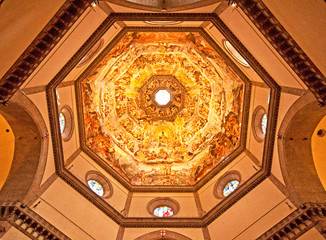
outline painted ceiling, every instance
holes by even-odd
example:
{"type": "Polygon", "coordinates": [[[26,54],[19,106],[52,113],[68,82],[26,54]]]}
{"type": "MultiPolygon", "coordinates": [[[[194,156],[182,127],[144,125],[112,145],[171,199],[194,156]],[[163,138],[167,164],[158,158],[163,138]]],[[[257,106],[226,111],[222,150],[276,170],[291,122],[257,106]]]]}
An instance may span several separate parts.
{"type": "Polygon", "coordinates": [[[134,185],[193,185],[205,176],[210,170],[216,166],[235,149],[239,146],[243,106],[244,83],[207,41],[197,32],[145,32],[127,32],[81,83],[83,104],[83,123],[86,127],[84,137],[86,146],[105,161],[117,172],[129,182],[134,185]],[[156,93],[161,90],[167,90],[170,98],[167,104],[161,105],[155,99],[156,93]]]}

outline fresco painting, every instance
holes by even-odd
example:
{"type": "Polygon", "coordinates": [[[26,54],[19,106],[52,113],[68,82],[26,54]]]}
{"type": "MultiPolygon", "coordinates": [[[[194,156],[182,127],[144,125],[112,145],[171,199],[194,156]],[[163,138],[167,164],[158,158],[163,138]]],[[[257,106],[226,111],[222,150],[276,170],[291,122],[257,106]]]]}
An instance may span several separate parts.
{"type": "Polygon", "coordinates": [[[244,83],[198,32],[128,32],[111,50],[98,65],[82,82],[83,116],[86,132],[85,140],[88,147],[105,161],[116,171],[133,185],[193,185],[201,179],[235,149],[239,146],[243,105],[244,83]],[[163,87],[171,92],[172,100],[167,106],[161,107],[152,103],[155,91],[163,87]]]}

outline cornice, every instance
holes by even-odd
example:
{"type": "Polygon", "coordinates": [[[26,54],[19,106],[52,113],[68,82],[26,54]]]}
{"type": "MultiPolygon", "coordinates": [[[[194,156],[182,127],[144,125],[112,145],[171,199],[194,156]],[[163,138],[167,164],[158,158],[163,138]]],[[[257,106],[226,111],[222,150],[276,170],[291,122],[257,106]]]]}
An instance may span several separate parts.
{"type": "Polygon", "coordinates": [[[35,240],[43,238],[41,239],[64,240],[71,240],[66,235],[56,228],[27,206],[20,202],[0,202],[0,220],[7,222],[16,228],[30,238],[35,240]]]}
{"type": "MultiPolygon", "coordinates": [[[[76,190],[109,217],[122,227],[156,227],[201,228],[207,226],[230,207],[236,203],[259,184],[269,176],[271,167],[274,141],[280,93],[280,88],[274,80],[233,34],[216,14],[189,14],[185,13],[175,14],[127,13],[129,14],[110,14],[94,33],[52,80],[47,87],[47,97],[50,122],[52,134],[56,171],[59,177],[76,190]],[[102,199],[96,196],[90,189],[67,170],[63,165],[63,161],[62,149],[59,131],[58,114],[56,100],[55,89],[58,85],[78,63],[91,47],[95,43],[99,40],[108,29],[117,21],[121,21],[120,16],[125,20],[127,18],[132,20],[139,19],[157,20],[172,16],[177,19],[190,20],[207,19],[213,23],[236,48],[239,52],[245,56],[251,66],[267,84],[271,90],[271,98],[269,106],[270,113],[268,116],[269,120],[267,129],[266,140],[264,147],[264,160],[263,167],[236,191],[213,208],[202,217],[194,218],[173,218],[164,219],[150,218],[143,218],[139,217],[135,218],[125,217],[102,199]]],[[[146,189],[140,187],[139,190],[135,188],[131,188],[126,185],[128,190],[135,192],[195,192],[207,182],[203,182],[201,186],[182,189],[166,188],[161,189],[154,187],[146,189]]],[[[169,27],[153,28],[138,27],[134,28],[124,28],[121,32],[136,28],[139,31],[153,31],[153,29],[158,29],[166,31],[193,31],[196,29],[204,34],[209,35],[201,28],[181,28],[169,27]]],[[[85,77],[87,73],[97,61],[107,53],[104,49],[99,55],[80,77],[85,77]]],[[[245,104],[244,115],[249,115],[249,104],[245,104]]],[[[112,41],[117,42],[123,36],[119,33],[112,41]]],[[[247,90],[249,88],[247,96],[249,102],[251,84],[248,82],[247,90]]],[[[80,147],[89,155],[94,154],[82,146],[80,147]]],[[[213,177],[218,173],[213,170],[207,181],[213,177]]],[[[80,92],[80,87],[77,80],[75,86],[76,91],[80,92]]],[[[82,103],[79,94],[75,94],[77,102],[82,103]]],[[[235,66],[236,73],[243,77],[247,78],[241,71],[237,71],[235,66]]],[[[96,161],[96,157],[93,159],[99,164],[106,169],[102,161],[96,161]]],[[[81,118],[82,114],[81,107],[78,110],[78,117],[81,118]]],[[[227,64],[235,65],[227,56],[227,64]]],[[[238,148],[238,155],[244,150],[245,144],[242,149],[238,148]]],[[[227,54],[220,50],[223,57],[227,54]]],[[[248,119],[243,122],[248,125],[248,119]]],[[[79,120],[79,127],[83,126],[79,120]]],[[[215,44],[213,40],[210,44],[215,44]]]]}
{"type": "MultiPolygon", "coordinates": [[[[190,227],[203,227],[210,223],[249,192],[266,178],[270,172],[280,93],[280,88],[270,76],[219,18],[213,13],[112,13],[60,71],[47,87],[47,97],[50,116],[50,122],[53,139],[56,171],[59,176],[104,212],[109,215],[119,224],[126,227],[150,227],[157,226],[190,227]],[[271,97],[269,121],[264,150],[263,168],[234,194],[223,203],[216,206],[202,218],[188,219],[184,223],[181,218],[161,219],[159,224],[156,218],[125,218],[106,203],[93,196],[83,183],[78,183],[74,177],[67,172],[62,164],[63,156],[58,149],[62,149],[57,120],[58,114],[50,110],[56,108],[55,89],[58,78],[63,78],[71,71],[70,67],[75,66],[91,47],[110,27],[116,21],[134,21],[167,20],[172,18],[177,21],[211,21],[246,59],[252,68],[264,79],[271,89],[271,97]],[[111,207],[110,214],[107,212],[111,207]]],[[[91,0],[68,0],[61,8],[0,81],[0,102],[5,103],[12,96],[62,38],[64,35],[77,20],[90,4],[91,0]]],[[[290,66],[306,84],[315,95],[320,102],[326,103],[326,95],[325,78],[318,69],[263,3],[259,0],[238,0],[237,3],[266,38],[290,66]]],[[[164,30],[169,31],[169,27],[164,30]]]]}
{"type": "Polygon", "coordinates": [[[326,103],[326,78],[302,49],[298,44],[286,30],[272,13],[263,2],[262,0],[235,0],[237,4],[258,29],[274,48],[282,57],[292,69],[313,93],[319,102],[323,105],[326,103]]]}
{"type": "Polygon", "coordinates": [[[197,191],[230,163],[238,156],[242,153],[246,146],[248,124],[251,92],[251,83],[247,76],[242,71],[201,27],[197,27],[124,27],[110,43],[76,80],[75,85],[75,93],[77,105],[77,115],[80,134],[79,135],[81,149],[100,166],[126,188],[130,191],[135,192],[192,192],[197,191]],[[199,32],[214,49],[236,73],[244,81],[245,85],[243,108],[241,134],[239,146],[213,169],[202,179],[193,186],[136,186],[132,185],[122,177],[104,161],[93,152],[85,143],[85,138],[83,115],[81,89],[81,82],[101,60],[119,41],[128,31],[184,31],[199,32]]]}
{"type": "Polygon", "coordinates": [[[258,236],[257,240],[261,240],[286,239],[297,239],[306,232],[313,227],[318,224],[318,223],[322,218],[326,218],[326,203],[305,203],[298,208],[293,212],[272,227],[259,237],[258,236]]]}
{"type": "Polygon", "coordinates": [[[61,7],[33,41],[0,80],[0,103],[6,103],[19,88],[27,79],[46,57],[62,38],[66,33],[84,12],[90,4],[92,0],[68,0],[61,7]]]}

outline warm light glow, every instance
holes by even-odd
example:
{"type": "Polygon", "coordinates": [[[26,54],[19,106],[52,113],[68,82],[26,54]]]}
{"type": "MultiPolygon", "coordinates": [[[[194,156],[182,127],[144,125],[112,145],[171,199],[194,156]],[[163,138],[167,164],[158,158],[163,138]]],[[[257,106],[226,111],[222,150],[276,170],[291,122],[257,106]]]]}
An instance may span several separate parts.
{"type": "Polygon", "coordinates": [[[232,57],[236,60],[241,64],[244,66],[249,67],[249,64],[248,63],[239,53],[231,44],[229,41],[224,41],[224,46],[228,52],[232,55],[232,57]]]}
{"type": "Polygon", "coordinates": [[[238,76],[198,32],[136,32],[127,33],[89,75],[81,82],[84,118],[86,144],[92,151],[109,164],[123,177],[133,185],[193,185],[205,176],[240,144],[240,137],[244,88],[244,84],[238,76]],[[114,61],[117,53],[122,54],[126,58],[114,61]],[[135,53],[139,54],[138,58],[134,58],[135,53]]]}
{"type": "Polygon", "coordinates": [[[182,21],[145,21],[145,23],[153,25],[174,25],[182,23],[182,21]]]}
{"type": "Polygon", "coordinates": [[[97,195],[102,196],[103,196],[104,192],[103,188],[97,181],[93,180],[89,180],[88,183],[88,184],[92,191],[96,193],[97,195]]]}
{"type": "Polygon", "coordinates": [[[1,155],[0,176],[0,190],[1,190],[6,181],[10,171],[14,155],[15,149],[15,137],[13,132],[9,124],[5,118],[0,114],[0,149],[1,155]]]}
{"type": "Polygon", "coordinates": [[[223,194],[225,197],[232,193],[238,186],[239,185],[239,181],[235,180],[232,181],[228,183],[227,184],[224,189],[223,192],[223,194]]]}
{"type": "Polygon", "coordinates": [[[170,93],[166,90],[159,90],[155,95],[155,99],[158,104],[163,106],[164,105],[168,104],[170,102],[171,98],[170,93]]]}
{"type": "Polygon", "coordinates": [[[60,129],[60,133],[62,134],[64,132],[65,128],[65,117],[63,113],[60,113],[59,117],[60,129]]]}
{"type": "Polygon", "coordinates": [[[171,208],[167,206],[163,206],[155,208],[154,213],[155,216],[160,217],[169,217],[173,215],[173,211],[172,208],[171,208]]]}
{"type": "Polygon", "coordinates": [[[264,134],[266,134],[267,122],[267,114],[264,114],[263,119],[262,117],[261,127],[264,134]]]}

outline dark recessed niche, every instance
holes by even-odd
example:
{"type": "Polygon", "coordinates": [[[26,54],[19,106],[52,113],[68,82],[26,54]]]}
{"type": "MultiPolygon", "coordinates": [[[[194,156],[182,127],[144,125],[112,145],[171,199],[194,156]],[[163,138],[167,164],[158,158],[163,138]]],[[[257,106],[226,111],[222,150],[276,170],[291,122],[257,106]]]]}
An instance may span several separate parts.
{"type": "Polygon", "coordinates": [[[317,132],[317,136],[322,137],[324,137],[326,134],[326,130],[324,129],[319,129],[317,132]]]}

